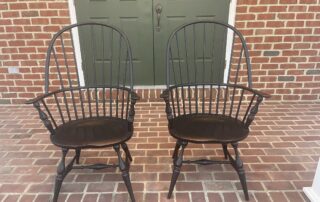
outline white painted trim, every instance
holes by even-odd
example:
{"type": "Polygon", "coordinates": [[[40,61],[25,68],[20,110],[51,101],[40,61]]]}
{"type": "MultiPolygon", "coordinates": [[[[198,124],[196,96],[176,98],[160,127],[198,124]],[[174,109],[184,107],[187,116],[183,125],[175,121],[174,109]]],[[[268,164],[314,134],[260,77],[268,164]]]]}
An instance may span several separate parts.
{"type": "Polygon", "coordinates": [[[133,89],[165,89],[168,87],[165,85],[151,85],[153,86],[149,85],[137,85],[133,87],[135,88],[133,89]]]}
{"type": "MultiPolygon", "coordinates": [[[[168,87],[165,85],[151,85],[153,86],[147,85],[138,85],[134,86],[134,89],[140,90],[139,89],[145,90],[145,89],[149,90],[148,89],[152,90],[157,89],[165,89],[168,87]]],[[[221,90],[222,89],[226,88],[226,86],[220,86],[221,90]]],[[[191,89],[193,89],[196,87],[194,86],[190,86],[191,89]]],[[[204,86],[209,88],[210,86],[211,85],[206,85],[204,86]]]]}
{"type": "MultiPolygon", "coordinates": [[[[229,28],[228,30],[227,39],[226,50],[225,61],[226,67],[224,70],[224,83],[228,82],[227,81],[230,68],[229,64],[230,62],[230,57],[232,49],[233,37],[233,33],[229,28]]],[[[228,24],[229,24],[233,26],[235,25],[235,20],[236,12],[237,0],[231,0],[230,2],[229,13],[228,24]]]]}
{"type": "MultiPolygon", "coordinates": [[[[82,61],[79,37],[78,30],[78,28],[73,28],[75,29],[72,29],[73,40],[75,51],[76,60],[79,77],[79,81],[81,86],[84,86],[85,82],[84,81],[84,75],[82,67],[82,61]]],[[[76,11],[75,9],[74,0],[68,0],[69,11],[70,13],[71,24],[73,24],[77,23],[76,11]]]]}
{"type": "MultiPolygon", "coordinates": [[[[73,32],[75,49],[76,53],[76,59],[78,66],[80,84],[82,87],[85,83],[84,82],[84,76],[82,68],[82,64],[80,44],[78,30],[74,28],[73,32]]],[[[226,50],[226,54],[225,59],[226,63],[226,67],[224,71],[224,82],[227,82],[227,79],[229,72],[230,67],[227,64],[229,64],[229,60],[231,53],[231,49],[233,40],[232,33],[230,30],[228,30],[226,50]]],[[[229,11],[228,24],[234,26],[236,13],[237,0],[231,0],[230,3],[229,11]]],[[[69,9],[71,21],[72,24],[77,23],[76,11],[75,9],[74,0],[68,0],[69,9]]],[[[148,85],[144,86],[135,86],[135,88],[140,89],[163,89],[167,87],[164,85],[157,85],[153,86],[148,85]]]]}
{"type": "Polygon", "coordinates": [[[312,187],[304,187],[303,190],[306,195],[310,200],[312,202],[319,202],[320,200],[320,157],[319,160],[315,175],[312,185],[312,187]]]}

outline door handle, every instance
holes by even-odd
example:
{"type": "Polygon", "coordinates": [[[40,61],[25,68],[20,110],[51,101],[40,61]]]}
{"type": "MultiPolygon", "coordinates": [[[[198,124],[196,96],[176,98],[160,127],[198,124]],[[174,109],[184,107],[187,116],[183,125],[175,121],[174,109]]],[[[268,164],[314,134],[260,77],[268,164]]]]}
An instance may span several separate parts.
{"type": "Polygon", "coordinates": [[[157,22],[156,31],[158,31],[159,33],[160,29],[160,22],[161,18],[162,8],[161,4],[157,4],[155,7],[155,9],[157,17],[157,22]]]}

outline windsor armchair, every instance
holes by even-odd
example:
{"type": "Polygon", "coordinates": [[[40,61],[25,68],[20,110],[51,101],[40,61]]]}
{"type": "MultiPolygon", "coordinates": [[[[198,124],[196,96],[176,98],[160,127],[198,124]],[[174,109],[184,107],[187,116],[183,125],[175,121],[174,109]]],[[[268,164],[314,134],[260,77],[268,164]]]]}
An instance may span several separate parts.
{"type": "Polygon", "coordinates": [[[267,94],[252,89],[251,68],[248,51],[245,40],[239,31],[234,27],[224,23],[215,21],[197,21],[180,26],[170,36],[167,46],[166,82],[167,88],[161,95],[165,102],[169,133],[177,140],[173,155],[173,172],[168,194],[169,199],[171,196],[183,163],[195,163],[203,165],[216,164],[231,164],[239,176],[246,200],[249,198],[244,168],[238,152],[238,142],[246,138],[249,133],[249,127],[254,119],[263,98],[269,98],[267,94]],[[205,144],[221,144],[225,160],[204,159],[196,160],[184,160],[183,155],[188,143],[205,144]],[[234,151],[234,155],[228,151],[228,145],[231,145],[234,151]]]}
{"type": "Polygon", "coordinates": [[[81,169],[85,168],[98,169],[113,167],[119,167],[124,181],[132,201],[135,201],[129,175],[130,162],[132,158],[126,143],[131,137],[133,133],[133,124],[135,111],[134,106],[138,97],[133,90],[132,61],[130,44],[125,34],[113,26],[97,23],[83,23],[68,26],[56,33],[49,44],[45,66],[45,94],[27,102],[35,107],[45,127],[49,130],[51,142],[62,150],[62,157],[57,169],[57,174],[55,182],[53,201],[57,201],[63,180],[72,169],[81,169]],[[73,165],[79,163],[81,151],[88,148],[102,148],[104,147],[113,147],[117,155],[118,164],[103,164],[99,163],[91,165],[73,165]],[[66,165],[66,155],[71,149],[76,152],[70,162],[66,165]],[[122,156],[121,147],[126,155],[124,160],[122,156]]]}

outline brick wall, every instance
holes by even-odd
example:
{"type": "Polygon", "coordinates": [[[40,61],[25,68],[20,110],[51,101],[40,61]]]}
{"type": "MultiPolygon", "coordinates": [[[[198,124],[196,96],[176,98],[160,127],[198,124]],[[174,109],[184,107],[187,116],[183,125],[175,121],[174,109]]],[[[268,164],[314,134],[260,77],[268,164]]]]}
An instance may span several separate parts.
{"type": "Polygon", "coordinates": [[[240,0],[238,2],[236,22],[236,26],[241,29],[250,45],[255,86],[259,88],[264,89],[273,95],[273,99],[278,100],[319,100],[320,88],[320,0],[240,0]]]}
{"type": "MultiPolygon", "coordinates": [[[[238,0],[236,20],[236,26],[242,31],[249,45],[253,70],[254,87],[259,88],[273,94],[273,100],[315,100],[320,99],[320,0],[238,0]]],[[[70,23],[67,1],[31,0],[27,1],[8,0],[0,2],[0,103],[21,103],[26,99],[31,98],[43,91],[44,61],[47,45],[53,34],[63,26],[70,23]],[[20,74],[8,74],[8,67],[19,67],[20,74]]],[[[144,98],[158,98],[158,92],[140,90],[144,98]]]]}

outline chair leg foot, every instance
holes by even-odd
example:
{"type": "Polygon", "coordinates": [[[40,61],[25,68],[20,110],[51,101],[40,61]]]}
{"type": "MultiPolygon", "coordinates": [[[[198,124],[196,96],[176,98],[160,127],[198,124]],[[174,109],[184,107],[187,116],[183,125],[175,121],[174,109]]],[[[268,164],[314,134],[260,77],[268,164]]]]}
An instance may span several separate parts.
{"type": "Polygon", "coordinates": [[[57,202],[60,191],[64,177],[65,177],[68,171],[69,170],[66,170],[65,162],[65,158],[67,154],[68,150],[69,149],[62,148],[62,157],[58,166],[57,170],[57,174],[55,182],[54,191],[53,202],[57,202]]]}
{"type": "MultiPolygon", "coordinates": [[[[167,197],[169,199],[170,199],[174,188],[177,180],[179,176],[182,164],[183,159],[183,155],[185,147],[187,146],[187,142],[181,142],[181,145],[179,143],[179,145],[178,149],[179,149],[180,146],[182,147],[178,155],[178,151],[175,150],[176,154],[175,153],[173,162],[174,166],[173,173],[171,179],[169,190],[167,197]]],[[[177,141],[176,148],[177,148],[178,143],[177,141]]]]}
{"type": "Polygon", "coordinates": [[[240,158],[238,150],[238,143],[232,143],[232,145],[234,149],[236,158],[234,159],[236,160],[231,160],[233,166],[237,172],[242,186],[245,198],[248,202],[249,199],[248,188],[247,189],[246,177],[245,172],[243,168],[243,163],[241,159],[240,158]]]}
{"type": "Polygon", "coordinates": [[[63,176],[61,175],[57,175],[55,182],[54,191],[53,202],[57,202],[60,191],[62,184],[63,180],[63,176]]]}
{"type": "Polygon", "coordinates": [[[182,166],[178,167],[180,166],[174,166],[173,174],[172,175],[170,184],[169,191],[167,197],[169,199],[170,199],[174,188],[177,180],[179,176],[180,172],[180,167],[182,166]]]}
{"type": "Polygon", "coordinates": [[[131,201],[134,202],[135,202],[135,198],[134,196],[132,187],[130,179],[129,172],[127,171],[123,171],[122,173],[122,177],[127,188],[128,192],[130,196],[131,201]]]}
{"type": "Polygon", "coordinates": [[[75,150],[76,152],[76,164],[79,164],[80,157],[81,151],[81,149],[77,149],[75,150]]]}
{"type": "Polygon", "coordinates": [[[247,186],[245,173],[243,169],[239,169],[238,172],[238,173],[240,180],[244,193],[245,198],[248,202],[249,198],[248,190],[247,186]]]}
{"type": "MultiPolygon", "coordinates": [[[[124,182],[126,186],[132,202],[135,202],[135,198],[134,196],[132,187],[129,174],[129,163],[124,161],[121,156],[120,150],[120,146],[119,145],[115,145],[113,146],[117,154],[119,163],[119,167],[122,173],[122,175],[124,182]]],[[[124,150],[127,156],[127,154],[125,150],[125,148],[124,150]]]]}
{"type": "Polygon", "coordinates": [[[228,151],[227,148],[227,144],[222,144],[224,154],[224,158],[227,159],[228,159],[228,154],[227,156],[228,151]]]}

